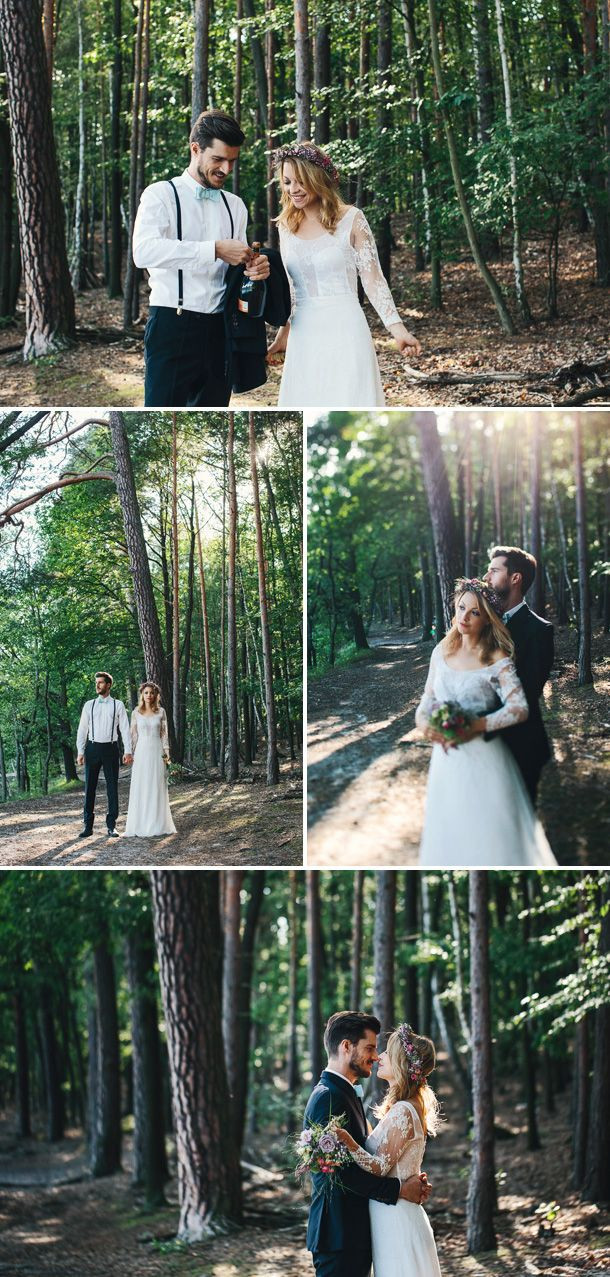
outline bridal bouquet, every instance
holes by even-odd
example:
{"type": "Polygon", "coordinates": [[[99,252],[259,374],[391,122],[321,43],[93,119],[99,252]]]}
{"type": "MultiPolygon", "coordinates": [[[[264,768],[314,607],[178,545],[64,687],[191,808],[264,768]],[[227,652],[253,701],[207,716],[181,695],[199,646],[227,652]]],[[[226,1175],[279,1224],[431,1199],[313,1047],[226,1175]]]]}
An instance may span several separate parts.
{"type": "Polygon", "coordinates": [[[463,737],[471,721],[471,716],[456,702],[438,702],[434,701],[429,718],[429,724],[435,731],[439,733],[450,743],[459,742],[463,737]]]}
{"type": "Polygon", "coordinates": [[[295,1172],[296,1176],[303,1176],[308,1173],[323,1175],[322,1190],[326,1195],[330,1195],[337,1184],[337,1172],[343,1167],[353,1163],[350,1153],[337,1137],[336,1131],[346,1125],[345,1115],[331,1117],[326,1124],[313,1123],[301,1132],[294,1142],[294,1147],[297,1157],[295,1172]]]}

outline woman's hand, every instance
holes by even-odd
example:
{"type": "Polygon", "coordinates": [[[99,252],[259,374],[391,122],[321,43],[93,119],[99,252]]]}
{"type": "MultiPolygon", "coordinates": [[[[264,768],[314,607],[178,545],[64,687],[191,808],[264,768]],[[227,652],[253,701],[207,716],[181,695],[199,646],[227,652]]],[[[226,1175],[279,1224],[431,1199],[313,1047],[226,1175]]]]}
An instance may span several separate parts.
{"type": "Polygon", "coordinates": [[[337,1139],[351,1151],[357,1149],[358,1145],[348,1131],[343,1128],[337,1128],[335,1132],[337,1139]]]}
{"type": "Polygon", "coordinates": [[[484,734],[487,729],[485,717],[481,717],[472,720],[464,731],[458,743],[459,744],[466,743],[478,735],[484,734]]]}
{"type": "Polygon", "coordinates": [[[266,357],[266,361],[271,365],[282,362],[274,357],[282,355],[286,352],[290,326],[287,324],[279,328],[273,343],[269,346],[266,357]]]}
{"type": "Polygon", "coordinates": [[[410,357],[419,357],[421,353],[421,345],[417,338],[412,334],[402,325],[393,326],[392,331],[398,350],[407,360],[410,357]]]}

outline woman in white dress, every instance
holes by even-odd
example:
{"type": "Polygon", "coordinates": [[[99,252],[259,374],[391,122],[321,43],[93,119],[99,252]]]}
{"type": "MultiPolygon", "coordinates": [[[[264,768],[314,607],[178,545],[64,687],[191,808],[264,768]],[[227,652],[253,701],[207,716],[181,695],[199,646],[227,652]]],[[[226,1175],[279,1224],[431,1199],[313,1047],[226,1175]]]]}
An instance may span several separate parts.
{"type": "MultiPolygon", "coordinates": [[[[402,1181],[420,1173],[427,1134],[436,1135],[440,1121],[438,1101],[427,1081],[436,1064],[435,1048],[430,1040],[414,1033],[408,1024],[401,1024],[389,1037],[386,1050],[379,1055],[378,1077],[390,1083],[384,1100],[375,1112],[380,1121],[368,1137],[363,1150],[345,1130],[337,1130],[337,1135],[361,1168],[376,1175],[397,1177],[402,1181]]],[[[423,1206],[401,1199],[390,1209],[382,1203],[369,1200],[374,1277],[440,1277],[440,1268],[432,1228],[423,1206]]]]}
{"type": "Polygon", "coordinates": [[[132,752],[134,757],[126,824],[124,837],[148,837],[176,833],[168,799],[167,767],[169,760],[169,744],[166,712],[160,705],[160,689],[154,682],[145,682],[140,687],[139,703],[131,716],[131,732],[132,752]]]}
{"type": "Polygon", "coordinates": [[[502,730],[527,719],[530,710],[513,662],[514,644],[502,620],[503,602],[485,582],[474,579],[457,582],[454,622],[449,632],[433,651],[424,693],[415,715],[416,725],[434,742],[428,780],[424,827],[420,850],[420,866],[557,866],[555,859],[533,807],[514,756],[502,739],[502,730]],[[430,724],[430,717],[437,705],[448,702],[457,705],[472,717],[458,745],[448,745],[445,737],[430,724]],[[497,733],[486,740],[485,733],[497,733]]]}
{"type": "Polygon", "coordinates": [[[282,147],[275,156],[281,183],[281,212],[278,218],[281,256],[291,284],[292,310],[290,321],[280,329],[267,354],[270,363],[279,352],[286,352],[278,403],[282,407],[383,407],[385,400],[373,341],[358,298],[357,284],[359,275],[366,294],[405,358],[420,354],[420,344],[401,321],[380,266],[375,240],[364,214],[358,208],[344,204],[340,198],[338,174],[328,156],[310,142],[282,147]]]}

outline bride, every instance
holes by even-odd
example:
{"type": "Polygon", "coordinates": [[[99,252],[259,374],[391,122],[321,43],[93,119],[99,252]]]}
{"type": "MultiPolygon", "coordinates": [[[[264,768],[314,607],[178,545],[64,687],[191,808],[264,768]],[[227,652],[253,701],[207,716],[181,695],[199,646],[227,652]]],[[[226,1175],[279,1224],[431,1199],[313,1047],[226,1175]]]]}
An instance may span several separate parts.
{"type": "Polygon", "coordinates": [[[282,407],[361,407],[384,406],[385,400],[374,345],[358,297],[357,284],[359,275],[366,294],[404,357],[418,356],[422,347],[401,321],[379,263],[375,242],[366,218],[358,208],[344,204],[339,193],[339,176],[328,156],[310,142],[283,147],[274,155],[281,179],[281,211],[278,219],[281,257],[290,279],[293,307],[290,322],[280,329],[267,354],[270,363],[278,353],[286,351],[278,403],[282,407]]]}
{"type": "Polygon", "coordinates": [[[132,751],[134,758],[126,823],[124,836],[146,837],[176,833],[168,799],[167,768],[169,761],[169,746],[166,712],[160,705],[160,689],[154,682],[145,682],[139,687],[140,699],[131,716],[131,733],[132,751]]]}
{"type": "MultiPolygon", "coordinates": [[[[436,1064],[435,1047],[429,1039],[415,1034],[408,1024],[401,1024],[389,1037],[386,1050],[379,1055],[378,1077],[389,1083],[387,1095],[375,1113],[380,1120],[362,1149],[345,1129],[337,1129],[336,1134],[362,1169],[380,1176],[395,1175],[402,1181],[420,1172],[427,1134],[436,1135],[440,1123],[438,1100],[426,1080],[436,1064]]],[[[400,1199],[391,1211],[384,1203],[369,1200],[374,1277],[441,1277],[433,1232],[426,1213],[421,1205],[400,1199]]]]}
{"type": "Polygon", "coordinates": [[[473,579],[457,581],[455,599],[455,620],[449,632],[432,653],[427,682],[415,716],[416,725],[434,742],[429,774],[423,835],[420,847],[420,866],[556,866],[556,861],[531,802],[515,759],[502,739],[502,730],[528,718],[527,700],[513,662],[514,644],[502,618],[504,603],[484,581],[473,579]],[[430,718],[437,704],[451,701],[472,717],[459,745],[448,745],[445,736],[431,725],[430,718]]]}

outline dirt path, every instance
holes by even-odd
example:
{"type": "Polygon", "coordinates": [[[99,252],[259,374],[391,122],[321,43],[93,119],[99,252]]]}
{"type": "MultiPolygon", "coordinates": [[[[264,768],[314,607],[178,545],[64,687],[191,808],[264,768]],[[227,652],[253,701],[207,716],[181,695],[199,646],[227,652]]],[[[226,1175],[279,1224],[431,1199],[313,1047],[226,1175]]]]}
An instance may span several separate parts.
{"type": "MultiPolygon", "coordinates": [[[[371,658],[332,671],[310,682],[308,700],[308,863],[313,866],[416,866],[424,814],[426,778],[431,750],[414,728],[414,713],[424,686],[432,644],[420,644],[418,631],[396,630],[371,635],[371,658]]],[[[599,633],[595,638],[595,687],[577,689],[573,634],[565,630],[556,632],[558,661],[544,695],[545,716],[554,751],[554,763],[545,768],[540,794],[540,815],[559,864],[592,866],[610,863],[610,803],[607,796],[607,772],[610,759],[607,743],[608,696],[610,692],[610,642],[599,633]]]]}
{"type": "MultiPolygon", "coordinates": [[[[151,839],[129,838],[107,839],[105,828],[105,792],[102,778],[98,788],[94,837],[82,840],[77,837],[82,825],[82,789],[42,799],[0,804],[0,866],[89,866],[262,865],[302,865],[302,784],[299,772],[286,769],[278,787],[269,790],[256,770],[233,785],[215,780],[190,782],[170,788],[170,802],[178,834],[151,839]]],[[[119,833],[124,827],[130,776],[122,773],[119,784],[119,833]]]]}
{"type": "MultiPolygon", "coordinates": [[[[424,349],[417,369],[429,375],[456,371],[479,374],[492,371],[552,374],[555,369],[581,359],[587,364],[608,355],[607,326],[600,321],[600,291],[592,287],[595,254],[591,236],[561,232],[560,319],[550,323],[541,317],[531,328],[509,339],[502,333],[491,300],[471,260],[466,256],[443,265],[443,309],[439,312],[429,308],[429,272],[415,273],[411,251],[401,241],[402,225],[394,227],[400,245],[392,258],[392,283],[395,299],[407,323],[413,325],[424,349]]],[[[109,300],[103,287],[76,296],[78,343],[71,349],[24,365],[19,352],[25,330],[22,313],[15,324],[0,331],[0,405],[141,406],[143,401],[143,324],[130,335],[122,333],[122,300],[109,300]]],[[[538,390],[534,385],[503,383],[424,387],[408,378],[402,359],[369,305],[365,311],[373,333],[387,402],[391,406],[438,406],[479,404],[532,406],[558,404],[579,387],[538,390]]],[[[546,246],[543,241],[529,240],[524,249],[529,299],[536,316],[544,316],[546,293],[546,246]]],[[[267,384],[245,396],[233,396],[234,408],[276,406],[282,368],[270,367],[267,384]]],[[[494,273],[510,298],[514,287],[513,270],[509,255],[504,262],[493,264],[494,273]]]]}
{"type": "MultiPolygon", "coordinates": [[[[174,1178],[166,1188],[168,1207],[151,1214],[144,1213],[130,1181],[130,1146],[127,1138],[123,1173],[93,1182],[84,1165],[84,1139],[75,1131],[58,1145],[50,1146],[41,1138],[20,1143],[9,1132],[10,1121],[5,1118],[0,1133],[0,1275],[27,1277],[193,1277],[313,1277],[312,1261],[304,1246],[307,1203],[288,1172],[282,1169],[286,1133],[260,1134],[257,1146],[246,1151],[243,1227],[188,1248],[176,1242],[177,1188],[174,1178]]],[[[474,1258],[466,1255],[465,1210],[469,1149],[459,1097],[448,1086],[445,1067],[438,1087],[447,1119],[438,1140],[428,1142],[424,1164],[434,1189],[428,1209],[437,1242],[443,1277],[577,1277],[607,1277],[610,1270],[610,1213],[593,1205],[583,1205],[570,1188],[570,1141],[567,1097],[559,1098],[555,1117],[540,1108],[539,1119],[542,1148],[537,1152],[527,1151],[524,1107],[517,1089],[505,1084],[497,1096],[498,1120],[503,1134],[494,1147],[501,1194],[496,1219],[499,1251],[474,1258]],[[554,1234],[541,1229],[536,1211],[542,1202],[556,1201],[560,1208],[554,1234]]]]}

